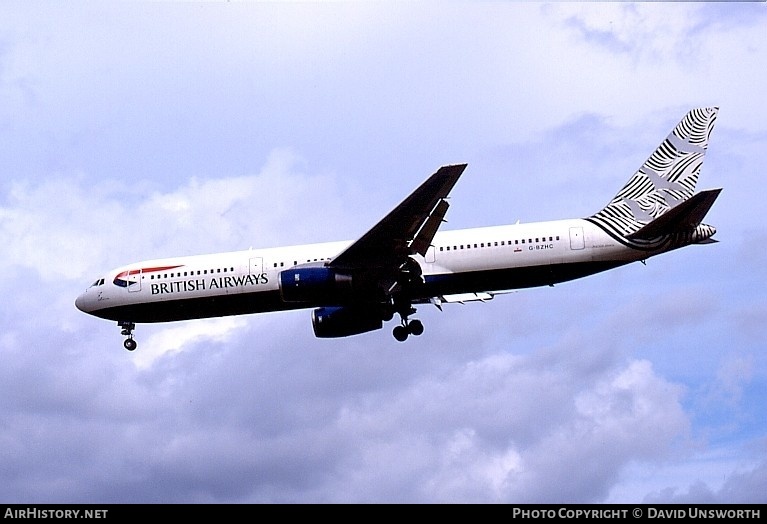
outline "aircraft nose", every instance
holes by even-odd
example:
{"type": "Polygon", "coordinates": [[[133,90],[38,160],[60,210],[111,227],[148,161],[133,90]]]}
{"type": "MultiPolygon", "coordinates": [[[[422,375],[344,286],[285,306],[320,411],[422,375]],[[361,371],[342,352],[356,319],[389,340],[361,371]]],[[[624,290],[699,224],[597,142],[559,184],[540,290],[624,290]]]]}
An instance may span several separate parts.
{"type": "Polygon", "coordinates": [[[76,298],[75,303],[76,308],[83,312],[88,312],[87,302],[88,304],[87,296],[87,292],[85,292],[81,294],[76,298]]]}

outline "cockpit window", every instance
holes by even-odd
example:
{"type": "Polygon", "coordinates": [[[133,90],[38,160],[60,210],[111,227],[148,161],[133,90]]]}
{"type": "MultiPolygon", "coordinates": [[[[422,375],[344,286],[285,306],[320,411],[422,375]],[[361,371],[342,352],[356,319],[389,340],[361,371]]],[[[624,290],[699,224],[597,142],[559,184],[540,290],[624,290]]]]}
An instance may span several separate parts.
{"type": "Polygon", "coordinates": [[[93,287],[100,286],[104,284],[104,278],[101,278],[97,280],[90,286],[93,287]]]}

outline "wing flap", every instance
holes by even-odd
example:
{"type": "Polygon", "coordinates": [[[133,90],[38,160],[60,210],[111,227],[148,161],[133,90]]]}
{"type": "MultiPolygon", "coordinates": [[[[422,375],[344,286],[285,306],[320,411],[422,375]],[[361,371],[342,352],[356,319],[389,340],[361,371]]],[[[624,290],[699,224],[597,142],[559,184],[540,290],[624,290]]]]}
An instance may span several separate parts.
{"type": "Polygon", "coordinates": [[[410,246],[412,252],[425,256],[437,231],[441,224],[445,221],[444,218],[449,207],[449,205],[445,199],[439,201],[437,205],[420,230],[413,241],[410,246]]]}
{"type": "Polygon", "coordinates": [[[485,302],[493,299],[495,294],[487,292],[476,292],[472,293],[464,293],[460,294],[444,295],[439,298],[442,303],[459,303],[463,304],[467,302],[473,302],[478,301],[485,302]]]}

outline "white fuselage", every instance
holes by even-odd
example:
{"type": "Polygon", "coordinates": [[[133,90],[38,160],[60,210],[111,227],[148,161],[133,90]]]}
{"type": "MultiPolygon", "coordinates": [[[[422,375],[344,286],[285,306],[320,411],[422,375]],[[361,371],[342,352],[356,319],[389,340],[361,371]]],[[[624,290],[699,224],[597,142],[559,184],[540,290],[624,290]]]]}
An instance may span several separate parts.
{"type": "MultiPolygon", "coordinates": [[[[81,310],[105,319],[145,323],[315,307],[333,304],[284,302],[280,296],[279,275],[281,271],[301,264],[326,262],[344,250],[351,242],[324,243],[152,260],[123,266],[107,273],[76,299],[76,306],[81,310]]],[[[425,284],[420,302],[435,297],[472,293],[482,293],[553,284],[592,274],[657,254],[628,247],[607,235],[603,230],[584,219],[554,221],[438,232],[425,256],[414,256],[422,268],[425,284]]]]}

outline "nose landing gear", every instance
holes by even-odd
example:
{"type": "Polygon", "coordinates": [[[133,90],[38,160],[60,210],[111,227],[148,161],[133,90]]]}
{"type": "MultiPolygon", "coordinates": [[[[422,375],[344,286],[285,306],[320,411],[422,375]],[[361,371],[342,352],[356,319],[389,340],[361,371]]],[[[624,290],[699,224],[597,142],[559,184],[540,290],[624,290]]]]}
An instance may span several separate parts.
{"type": "Polygon", "coordinates": [[[133,331],[136,327],[135,323],[127,321],[119,321],[117,326],[122,327],[121,334],[128,337],[124,342],[124,346],[126,350],[130,351],[134,351],[137,347],[137,343],[133,337],[133,331]]]}

